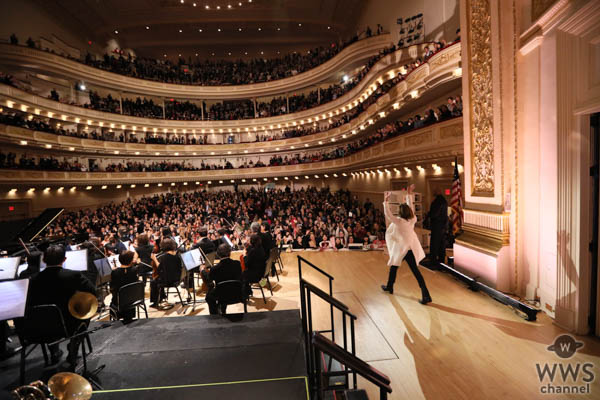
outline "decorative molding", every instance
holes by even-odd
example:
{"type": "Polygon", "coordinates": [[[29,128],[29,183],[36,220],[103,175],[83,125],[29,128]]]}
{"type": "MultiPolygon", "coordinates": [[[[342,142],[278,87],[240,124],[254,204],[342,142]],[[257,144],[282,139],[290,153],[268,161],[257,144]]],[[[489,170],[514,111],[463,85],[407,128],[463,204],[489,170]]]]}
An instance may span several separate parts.
{"type": "Polygon", "coordinates": [[[440,131],[440,139],[445,139],[457,137],[463,137],[463,129],[462,125],[453,125],[441,128],[440,131]]]}
{"type": "Polygon", "coordinates": [[[501,214],[486,212],[464,209],[464,223],[491,230],[501,232],[508,234],[509,232],[509,213],[501,213],[501,214]]]}
{"type": "Polygon", "coordinates": [[[491,204],[483,203],[479,203],[467,202],[466,200],[465,205],[465,209],[495,213],[502,213],[503,211],[503,205],[491,204]]]}
{"type": "Polygon", "coordinates": [[[470,134],[471,146],[471,178],[472,196],[493,197],[494,193],[495,178],[494,161],[493,110],[492,61],[490,0],[467,0],[468,28],[468,56],[470,64],[469,73],[470,134]]]}

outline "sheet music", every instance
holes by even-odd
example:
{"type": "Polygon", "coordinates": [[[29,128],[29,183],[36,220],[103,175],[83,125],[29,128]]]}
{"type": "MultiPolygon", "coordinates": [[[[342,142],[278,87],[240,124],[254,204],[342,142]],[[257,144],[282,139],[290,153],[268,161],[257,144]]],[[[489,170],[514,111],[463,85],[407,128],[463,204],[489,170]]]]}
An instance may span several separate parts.
{"type": "Polygon", "coordinates": [[[8,320],[21,317],[24,317],[26,304],[29,280],[27,279],[20,280],[16,280],[0,282],[0,320],[8,320]]]}
{"type": "Polygon", "coordinates": [[[0,258],[0,280],[6,280],[15,279],[20,259],[20,257],[6,257],[4,258],[0,258]]]}
{"type": "Polygon", "coordinates": [[[199,250],[195,249],[181,254],[181,257],[183,262],[185,266],[188,271],[192,269],[197,267],[202,264],[203,260],[199,250]]]}
{"type": "Polygon", "coordinates": [[[94,260],[94,263],[100,275],[100,276],[104,277],[110,275],[111,275],[112,270],[111,265],[109,259],[105,258],[100,259],[94,260]]]}
{"type": "Polygon", "coordinates": [[[66,269],[76,271],[87,271],[87,249],[82,249],[84,250],[69,251],[65,253],[66,259],[63,266],[66,269]]]}

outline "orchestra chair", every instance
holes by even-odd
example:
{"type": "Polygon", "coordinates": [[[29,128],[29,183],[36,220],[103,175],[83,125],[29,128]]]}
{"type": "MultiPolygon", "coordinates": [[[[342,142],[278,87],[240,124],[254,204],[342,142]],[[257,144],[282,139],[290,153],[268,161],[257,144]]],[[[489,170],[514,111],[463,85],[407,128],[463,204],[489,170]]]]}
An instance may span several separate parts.
{"type": "MultiPolygon", "coordinates": [[[[273,296],[272,287],[271,282],[270,284],[269,276],[271,272],[273,261],[271,257],[269,257],[266,263],[265,271],[262,278],[261,279],[266,279],[271,295],[272,296],[273,296]]],[[[260,284],[260,279],[259,281],[259,282],[255,282],[251,283],[251,289],[260,289],[263,299],[264,303],[267,304],[266,298],[264,292],[263,288],[260,284]]]]}
{"type": "Polygon", "coordinates": [[[283,242],[281,242],[280,246],[276,248],[277,252],[276,257],[276,259],[275,259],[279,267],[281,274],[283,271],[283,266],[284,268],[283,262],[281,256],[281,254],[283,250],[283,242]]]}
{"type": "MultiPolygon", "coordinates": [[[[48,344],[64,339],[70,338],[62,313],[58,306],[54,304],[49,304],[45,305],[37,305],[28,310],[24,318],[20,319],[17,324],[17,332],[21,344],[20,373],[20,384],[25,385],[25,362],[28,355],[39,345],[41,346],[45,364],[45,366],[49,366],[48,351],[49,353],[48,344]],[[26,350],[30,347],[29,351],[26,350]]],[[[90,341],[89,335],[85,333],[84,338],[81,342],[83,357],[85,357],[85,346],[86,340],[92,352],[90,341]]]]}
{"type": "Polygon", "coordinates": [[[140,308],[143,309],[146,318],[148,318],[147,308],[145,302],[145,287],[143,281],[137,281],[123,286],[119,289],[117,301],[118,305],[116,309],[111,306],[110,315],[111,320],[117,320],[119,315],[122,315],[124,311],[130,310],[135,308],[137,312],[137,319],[140,319],[140,308]]]}
{"type": "Polygon", "coordinates": [[[226,315],[226,306],[239,303],[243,303],[244,309],[244,313],[247,313],[247,300],[244,294],[244,286],[242,281],[238,280],[226,280],[228,281],[223,281],[217,284],[215,288],[215,293],[221,315],[226,315]]]}
{"type": "Polygon", "coordinates": [[[172,277],[165,282],[159,284],[158,286],[159,294],[165,288],[165,293],[166,299],[168,302],[168,296],[171,289],[175,290],[179,298],[181,306],[184,307],[186,303],[183,300],[179,287],[185,280],[187,276],[187,272],[184,266],[182,269],[180,276],[176,277],[172,277]]]}
{"type": "Polygon", "coordinates": [[[268,265],[270,263],[272,267],[272,271],[274,271],[277,278],[277,281],[279,281],[279,274],[275,265],[276,261],[277,263],[278,249],[275,247],[270,250],[270,253],[267,262],[268,265]]]}

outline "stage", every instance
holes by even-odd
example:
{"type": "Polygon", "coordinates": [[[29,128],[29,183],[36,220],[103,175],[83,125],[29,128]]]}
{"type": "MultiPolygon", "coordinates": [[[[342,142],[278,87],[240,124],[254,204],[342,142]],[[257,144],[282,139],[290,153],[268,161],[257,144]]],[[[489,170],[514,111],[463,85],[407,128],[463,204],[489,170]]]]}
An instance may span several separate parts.
{"type": "MultiPolygon", "coordinates": [[[[168,396],[178,399],[197,399],[201,398],[220,399],[242,398],[247,399],[264,399],[267,392],[271,398],[306,400],[307,393],[303,338],[299,310],[288,310],[263,313],[233,314],[229,316],[186,316],[178,318],[154,318],[137,320],[125,326],[119,322],[108,328],[99,330],[92,335],[93,352],[88,358],[88,369],[93,370],[100,365],[106,365],[97,377],[104,390],[94,392],[93,399],[163,399],[168,396]]],[[[28,360],[28,377],[33,378],[43,362],[41,358],[32,355],[31,360],[37,360],[38,366],[28,360]]],[[[18,365],[18,356],[10,360],[18,365]]],[[[3,387],[7,384],[4,376],[1,383],[3,387]]]]}

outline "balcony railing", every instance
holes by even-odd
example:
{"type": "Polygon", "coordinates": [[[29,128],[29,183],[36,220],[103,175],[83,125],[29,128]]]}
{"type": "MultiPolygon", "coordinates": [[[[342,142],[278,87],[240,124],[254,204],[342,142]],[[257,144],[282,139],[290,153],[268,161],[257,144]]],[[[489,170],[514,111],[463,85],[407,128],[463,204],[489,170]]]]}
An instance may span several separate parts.
{"type": "MultiPolygon", "coordinates": [[[[381,143],[373,145],[346,157],[318,162],[285,166],[216,170],[165,172],[79,172],[16,170],[0,170],[0,184],[37,184],[41,185],[52,184],[76,185],[87,184],[121,184],[188,182],[192,185],[196,182],[211,182],[216,183],[220,180],[227,182],[233,180],[238,183],[243,179],[251,183],[253,179],[261,180],[265,178],[286,177],[293,179],[304,180],[306,176],[313,176],[317,174],[351,172],[358,169],[388,164],[397,165],[415,160],[421,160],[447,158],[463,152],[463,131],[462,118],[456,118],[398,136],[381,143]]],[[[117,149],[122,148],[123,144],[112,142],[101,142],[117,149]]],[[[126,158],[122,156],[112,156],[119,160],[126,158]]],[[[184,156],[172,160],[185,160],[184,156]]],[[[34,134],[51,135],[39,132],[34,134]]],[[[223,157],[222,153],[214,157],[223,157]]],[[[165,159],[164,155],[159,159],[165,159]]]]}
{"type": "MultiPolygon", "coordinates": [[[[150,133],[155,129],[159,132],[185,132],[206,133],[224,135],[242,135],[248,132],[264,134],[271,131],[277,131],[286,127],[303,125],[341,114],[355,106],[372,90],[381,82],[388,80],[391,75],[397,74],[401,67],[398,63],[402,58],[401,49],[384,57],[376,63],[358,85],[338,99],[304,111],[273,117],[244,120],[218,121],[181,121],[144,118],[101,112],[61,103],[28,93],[7,85],[0,85],[0,104],[6,107],[9,102],[18,108],[24,106],[30,112],[38,109],[43,117],[52,114],[52,118],[71,123],[78,120],[80,124],[86,124],[93,128],[108,127],[112,125],[117,128],[140,132],[144,129],[150,133]]],[[[455,78],[461,59],[461,46],[459,42],[442,50],[433,56],[425,63],[413,71],[395,87],[399,100],[406,98],[416,91],[423,91],[448,79],[455,78]]],[[[382,99],[391,94],[388,92],[382,99]]],[[[169,97],[176,97],[170,93],[169,97]]]]}
{"type": "Polygon", "coordinates": [[[229,86],[201,86],[170,84],[129,77],[95,68],[48,52],[28,47],[0,44],[0,57],[4,63],[19,66],[25,66],[29,70],[61,77],[68,77],[76,81],[84,81],[92,85],[149,96],[170,97],[207,100],[214,99],[221,100],[260,97],[276,95],[304,88],[321,82],[328,77],[353,63],[372,57],[391,44],[391,34],[382,34],[353,43],[331,59],[320,65],[310,70],[291,77],[268,82],[245,85],[229,86]]]}

